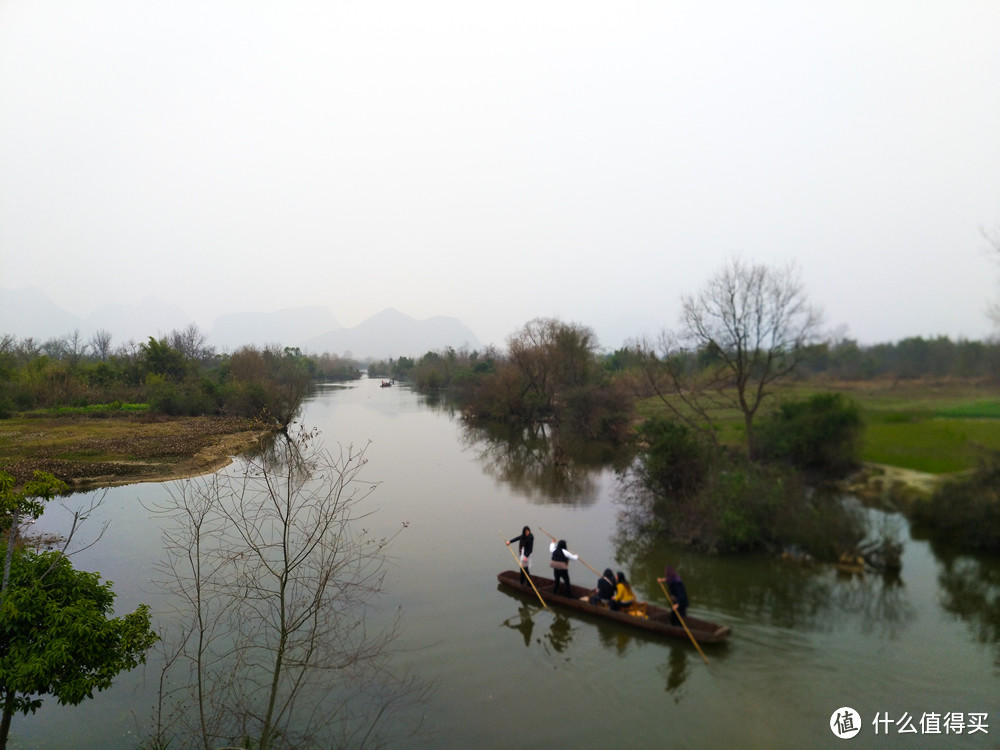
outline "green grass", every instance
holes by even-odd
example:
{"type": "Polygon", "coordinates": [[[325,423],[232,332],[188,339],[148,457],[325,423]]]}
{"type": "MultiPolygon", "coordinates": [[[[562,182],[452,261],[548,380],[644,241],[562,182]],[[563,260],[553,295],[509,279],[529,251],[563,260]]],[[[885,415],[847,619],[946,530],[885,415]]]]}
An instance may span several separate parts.
{"type": "Polygon", "coordinates": [[[862,447],[862,459],[867,462],[880,463],[936,474],[963,471],[974,467],[983,447],[1000,451],[1000,420],[948,418],[932,418],[905,422],[869,421],[866,425],[862,447]]]}
{"type": "MultiPolygon", "coordinates": [[[[774,395],[763,405],[761,414],[776,407],[781,400],[806,398],[816,392],[837,391],[859,403],[865,423],[860,460],[935,474],[958,472],[974,468],[982,449],[1000,450],[1000,386],[977,383],[926,383],[915,380],[894,383],[824,384],[815,382],[795,383],[772,389],[774,395]]],[[[725,443],[735,445],[742,443],[744,436],[742,417],[737,411],[717,414],[722,426],[720,435],[725,443]]],[[[654,398],[642,401],[640,415],[665,414],[667,409],[654,398]]]]}
{"type": "Polygon", "coordinates": [[[948,418],[989,419],[1000,420],[1000,400],[983,400],[970,403],[957,405],[938,411],[936,416],[948,418]]]}

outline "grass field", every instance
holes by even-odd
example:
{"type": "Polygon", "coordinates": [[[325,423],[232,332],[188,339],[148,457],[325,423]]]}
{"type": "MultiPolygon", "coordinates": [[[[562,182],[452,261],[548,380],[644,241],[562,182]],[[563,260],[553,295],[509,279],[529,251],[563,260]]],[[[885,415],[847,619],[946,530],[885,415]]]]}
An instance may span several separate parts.
{"type": "MultiPolygon", "coordinates": [[[[860,460],[935,474],[953,473],[973,468],[982,449],[1000,450],[1000,385],[971,382],[900,381],[896,382],[832,383],[798,383],[772,389],[774,395],[761,409],[772,409],[784,399],[801,399],[818,392],[837,391],[859,403],[865,424],[860,460]]],[[[725,443],[738,444],[744,440],[742,417],[737,411],[717,412],[723,426],[721,436],[725,443]]],[[[640,414],[646,416],[667,411],[656,399],[648,399],[640,405],[640,414]]]]}

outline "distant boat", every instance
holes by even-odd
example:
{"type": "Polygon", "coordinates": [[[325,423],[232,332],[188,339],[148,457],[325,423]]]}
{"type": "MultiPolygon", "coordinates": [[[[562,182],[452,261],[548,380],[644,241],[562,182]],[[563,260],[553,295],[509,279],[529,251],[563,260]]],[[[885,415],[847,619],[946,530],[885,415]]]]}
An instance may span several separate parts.
{"type": "MultiPolygon", "coordinates": [[[[587,597],[591,590],[578,586],[572,586],[572,595],[553,594],[553,579],[531,575],[532,581],[545,602],[572,609],[628,626],[663,635],[687,640],[689,637],[682,626],[671,624],[671,609],[646,603],[637,608],[644,613],[635,615],[620,611],[615,611],[603,606],[590,604],[587,597]]],[[[700,643],[724,642],[731,634],[731,628],[687,615],[684,620],[695,639],[700,643]]],[[[498,579],[501,585],[537,599],[535,592],[529,585],[520,583],[520,571],[500,572],[498,579]]]]}

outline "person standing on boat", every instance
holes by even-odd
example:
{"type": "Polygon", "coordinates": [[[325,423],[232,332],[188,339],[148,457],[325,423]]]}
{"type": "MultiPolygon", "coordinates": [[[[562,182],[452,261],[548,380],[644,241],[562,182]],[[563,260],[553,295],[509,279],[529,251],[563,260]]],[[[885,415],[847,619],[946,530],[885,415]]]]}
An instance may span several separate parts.
{"type": "Polygon", "coordinates": [[[572,595],[572,590],[568,570],[568,564],[569,560],[578,560],[578,556],[567,549],[567,544],[565,540],[561,540],[557,542],[553,537],[550,544],[551,559],[550,564],[554,572],[554,582],[553,593],[558,595],[560,586],[560,580],[565,581],[567,596],[572,595]]]}
{"type": "Polygon", "coordinates": [[[612,600],[611,605],[612,610],[619,611],[625,611],[629,609],[635,601],[635,596],[633,591],[623,572],[619,571],[617,574],[617,581],[616,592],[612,600]]]}
{"type": "Polygon", "coordinates": [[[513,538],[507,542],[507,546],[514,542],[519,542],[520,583],[523,585],[528,585],[528,580],[525,575],[526,571],[530,573],[530,560],[533,549],[534,538],[529,527],[524,525],[521,535],[513,538]]]}
{"type": "Polygon", "coordinates": [[[688,597],[685,585],[678,574],[673,567],[668,565],[665,569],[664,577],[656,579],[661,583],[665,582],[669,593],[673,603],[673,611],[671,615],[671,621],[673,625],[680,625],[680,621],[677,614],[682,618],[686,616],[688,605],[688,597]]]}
{"type": "Polygon", "coordinates": [[[589,600],[591,604],[602,604],[605,606],[609,606],[615,594],[616,588],[616,582],[614,574],[610,568],[606,568],[603,573],[601,578],[598,579],[597,586],[589,600]]]}

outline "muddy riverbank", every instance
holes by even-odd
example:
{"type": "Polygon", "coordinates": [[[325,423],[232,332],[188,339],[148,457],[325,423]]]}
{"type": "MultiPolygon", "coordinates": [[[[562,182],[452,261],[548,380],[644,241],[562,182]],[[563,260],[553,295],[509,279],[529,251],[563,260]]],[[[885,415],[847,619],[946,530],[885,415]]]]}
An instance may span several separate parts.
{"type": "Polygon", "coordinates": [[[208,473],[228,464],[234,457],[256,445],[273,430],[254,420],[219,417],[191,417],[169,418],[144,415],[103,418],[18,418],[0,422],[0,468],[13,475],[18,485],[31,478],[36,470],[48,471],[76,490],[152,481],[165,481],[208,473]]]}

